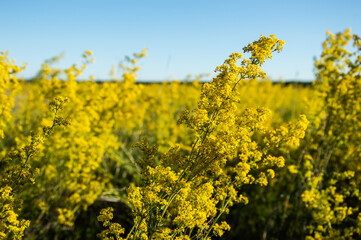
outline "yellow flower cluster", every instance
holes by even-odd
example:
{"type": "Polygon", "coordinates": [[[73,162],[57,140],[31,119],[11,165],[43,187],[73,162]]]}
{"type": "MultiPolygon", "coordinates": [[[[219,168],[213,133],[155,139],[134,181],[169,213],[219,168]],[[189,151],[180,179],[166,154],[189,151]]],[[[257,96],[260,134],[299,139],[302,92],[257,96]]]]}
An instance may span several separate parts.
{"type": "Polygon", "coordinates": [[[30,221],[19,218],[19,214],[23,207],[21,193],[22,195],[25,191],[23,184],[30,183],[34,184],[35,180],[34,177],[39,174],[39,169],[33,167],[31,163],[34,156],[38,153],[41,144],[43,144],[45,139],[49,137],[53,130],[57,126],[64,126],[68,125],[68,121],[62,118],[57,116],[58,110],[62,108],[64,101],[61,103],[54,103],[51,107],[55,107],[53,122],[51,126],[44,126],[42,135],[38,135],[32,134],[30,143],[20,149],[9,152],[7,156],[1,160],[0,175],[1,173],[0,188],[0,239],[6,239],[10,238],[15,239],[22,239],[25,229],[29,227],[30,221]]]}
{"type": "Polygon", "coordinates": [[[306,208],[312,212],[312,222],[308,225],[309,233],[308,239],[353,239],[361,234],[361,229],[357,223],[361,201],[360,189],[361,171],[359,162],[360,158],[361,128],[361,74],[361,57],[360,52],[361,46],[358,35],[352,35],[349,28],[342,33],[333,34],[327,32],[328,37],[323,44],[324,49],[320,58],[315,63],[317,76],[316,87],[323,102],[322,108],[316,116],[314,123],[311,127],[310,140],[304,149],[311,154],[306,157],[307,167],[305,173],[305,183],[307,187],[301,196],[306,208]],[[353,40],[353,49],[348,47],[351,40],[353,40]],[[345,225],[348,227],[339,227],[345,225]]]}
{"type": "Polygon", "coordinates": [[[112,223],[111,221],[113,218],[113,210],[112,208],[109,208],[101,210],[100,214],[98,217],[98,221],[103,222],[103,226],[109,228],[105,230],[104,230],[99,234],[98,235],[99,238],[107,240],[112,240],[116,239],[119,240],[123,240],[123,238],[119,236],[124,233],[124,228],[123,228],[117,223],[112,223]]]}
{"type": "Polygon", "coordinates": [[[223,213],[229,213],[229,207],[236,202],[248,203],[248,198],[239,192],[242,185],[256,183],[263,186],[268,184],[267,178],[273,178],[275,174],[273,168],[284,166],[284,160],[282,156],[273,156],[270,151],[284,145],[284,152],[289,145],[295,146],[299,144],[298,139],[303,137],[308,123],[305,117],[301,116],[299,120],[275,130],[266,130],[264,122],[271,111],[261,108],[246,108],[239,110],[238,105],[241,98],[237,90],[247,83],[246,79],[256,79],[265,75],[260,66],[268,59],[272,57],[272,51],[280,51],[284,42],[277,39],[273,35],[268,38],[263,36],[258,40],[244,48],[245,53],[250,52],[252,56],[248,59],[244,59],[241,53],[234,53],[220,66],[215,69],[220,73],[213,81],[202,86],[200,97],[195,108],[191,111],[187,110],[180,114],[178,124],[183,124],[194,131],[195,140],[189,148],[182,148],[178,145],[158,157],[158,148],[147,144],[146,139],[135,145],[143,151],[142,158],[136,162],[141,169],[142,179],[140,185],[129,188],[128,193],[128,201],[131,205],[134,218],[134,225],[127,235],[127,239],[165,239],[192,238],[208,239],[212,233],[220,237],[229,227],[224,221],[220,226],[217,222],[223,213]],[[264,143],[259,143],[253,138],[257,135],[263,135],[264,143]],[[180,151],[186,150],[185,154],[180,151]]]}
{"type": "Polygon", "coordinates": [[[6,52],[0,52],[0,139],[4,138],[4,130],[7,124],[11,122],[12,117],[11,113],[11,109],[14,105],[14,99],[16,91],[19,88],[16,73],[22,71],[23,69],[15,64],[14,61],[9,60],[6,52]]]}

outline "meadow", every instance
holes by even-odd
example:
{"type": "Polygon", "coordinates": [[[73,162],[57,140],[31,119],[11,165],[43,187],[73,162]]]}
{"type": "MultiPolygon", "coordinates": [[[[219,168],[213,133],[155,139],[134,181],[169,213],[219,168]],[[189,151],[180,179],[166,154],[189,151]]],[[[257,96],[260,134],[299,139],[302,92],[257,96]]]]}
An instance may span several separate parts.
{"type": "Polygon", "coordinates": [[[212,81],[203,82],[199,79],[186,82],[177,81],[148,84],[137,83],[138,64],[146,54],[145,50],[126,58],[126,63],[119,66],[121,74],[112,76],[112,81],[99,83],[92,80],[78,81],[93,59],[92,51],[84,51],[82,62],[65,69],[56,68],[57,57],[45,61],[38,73],[31,81],[19,80],[16,75],[26,67],[18,65],[4,53],[0,53],[0,239],[246,239],[361,239],[361,233],[361,53],[360,37],[347,30],[336,34],[328,33],[322,50],[315,62],[315,81],[307,85],[299,84],[273,83],[262,70],[263,63],[271,59],[273,54],[282,54],[284,42],[274,36],[264,36],[244,47],[244,53],[234,53],[215,69],[218,74],[212,81]]]}

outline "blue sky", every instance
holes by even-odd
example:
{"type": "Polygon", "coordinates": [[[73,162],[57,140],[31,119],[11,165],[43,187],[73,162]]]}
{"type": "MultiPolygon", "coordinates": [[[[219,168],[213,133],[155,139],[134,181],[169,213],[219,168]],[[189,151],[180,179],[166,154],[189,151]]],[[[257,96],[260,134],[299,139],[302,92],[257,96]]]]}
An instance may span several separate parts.
{"type": "Polygon", "coordinates": [[[44,60],[64,52],[65,56],[57,66],[68,67],[74,63],[81,62],[81,56],[84,50],[94,51],[95,63],[86,70],[83,77],[95,75],[97,79],[108,79],[112,65],[118,65],[126,55],[141,51],[144,47],[148,48],[148,57],[141,61],[142,69],[139,73],[138,80],[160,80],[185,79],[188,74],[196,75],[209,73],[213,76],[215,67],[221,64],[230,53],[240,51],[247,44],[259,38],[260,34],[267,35],[273,34],[287,42],[283,52],[264,65],[264,69],[272,79],[277,80],[281,77],[285,79],[313,80],[313,58],[320,55],[322,42],[325,38],[327,29],[335,33],[350,27],[353,33],[361,35],[361,1],[306,0],[300,1],[285,0],[231,1],[208,1],[187,0],[159,1],[155,0],[133,1],[112,0],[94,1],[67,1],[14,0],[0,2],[0,20],[1,24],[0,41],[0,51],[10,51],[10,57],[20,64],[27,62],[29,67],[20,75],[29,78],[35,74],[44,60]]]}

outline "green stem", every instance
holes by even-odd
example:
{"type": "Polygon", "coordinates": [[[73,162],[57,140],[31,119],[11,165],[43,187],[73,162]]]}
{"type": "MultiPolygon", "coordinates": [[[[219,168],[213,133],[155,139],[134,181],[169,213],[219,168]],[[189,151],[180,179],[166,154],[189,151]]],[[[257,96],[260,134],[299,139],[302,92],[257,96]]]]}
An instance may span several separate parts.
{"type": "Polygon", "coordinates": [[[168,198],[167,200],[168,204],[167,205],[163,210],[163,211],[159,219],[160,220],[156,220],[155,227],[151,234],[149,235],[152,237],[158,226],[161,222],[166,212],[170,205],[181,190],[180,188],[178,191],[171,194],[168,201],[168,198]]]}
{"type": "Polygon", "coordinates": [[[140,226],[143,219],[142,215],[140,219],[140,220],[137,224],[133,225],[132,229],[131,230],[128,234],[126,240],[129,238],[134,229],[135,229],[135,234],[133,235],[133,239],[135,239],[137,232],[140,226]]]}
{"type": "Polygon", "coordinates": [[[205,239],[206,240],[208,236],[215,224],[221,216],[224,213],[230,202],[230,199],[228,199],[224,206],[222,208],[220,212],[213,222],[212,223],[208,230],[207,229],[207,233],[203,239],[205,239]]]}
{"type": "MultiPolygon", "coordinates": [[[[23,171],[23,169],[26,165],[32,155],[32,153],[27,153],[27,156],[25,161],[21,166],[20,172],[19,172],[18,176],[17,176],[13,186],[14,189],[16,187],[20,180],[21,175],[23,171]]],[[[55,125],[54,121],[57,115],[58,109],[56,109],[54,113],[54,117],[53,120],[52,125],[49,130],[49,133],[55,126],[55,125]]],[[[41,142],[38,142],[34,144],[34,148],[37,148],[40,143],[41,142]]],[[[45,136],[46,135],[42,136],[45,137],[45,136]]],[[[32,144],[31,142],[30,145],[32,144]]]]}

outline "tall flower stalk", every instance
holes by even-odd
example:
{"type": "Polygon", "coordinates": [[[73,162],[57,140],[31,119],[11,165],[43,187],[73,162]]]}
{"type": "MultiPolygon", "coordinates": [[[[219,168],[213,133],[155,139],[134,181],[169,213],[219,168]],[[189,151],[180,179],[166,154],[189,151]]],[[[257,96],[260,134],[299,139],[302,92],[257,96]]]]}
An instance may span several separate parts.
{"type": "MultiPolygon", "coordinates": [[[[124,239],[208,239],[212,236],[220,236],[231,227],[225,222],[219,222],[223,214],[229,212],[229,207],[236,203],[247,203],[249,199],[241,193],[241,186],[248,184],[268,185],[268,178],[273,178],[275,174],[273,169],[284,165],[284,160],[282,156],[273,156],[268,151],[287,145],[298,146],[298,140],[303,137],[308,122],[303,115],[299,120],[293,123],[275,130],[267,130],[262,124],[271,111],[263,108],[252,108],[238,109],[237,104],[240,98],[238,90],[248,79],[264,78],[265,74],[261,69],[262,64],[268,59],[272,58],[273,52],[282,50],[284,42],[273,35],[269,37],[261,36],[260,39],[243,48],[244,54],[250,54],[249,58],[245,58],[241,53],[234,53],[220,66],[215,71],[219,73],[212,81],[203,85],[199,101],[194,109],[183,111],[177,123],[185,125],[197,134],[189,152],[181,151],[179,146],[175,146],[158,158],[158,151],[156,146],[149,146],[145,139],[135,145],[143,151],[142,159],[137,162],[142,170],[143,181],[139,186],[131,186],[128,190],[128,201],[132,208],[135,223],[124,239]],[[256,136],[262,136],[262,142],[255,142],[256,136]]],[[[123,239],[120,235],[125,231],[119,224],[111,222],[113,216],[112,209],[108,208],[103,210],[98,218],[107,229],[98,236],[105,239],[111,238],[123,239]]]]}

